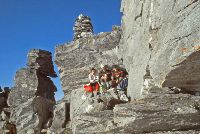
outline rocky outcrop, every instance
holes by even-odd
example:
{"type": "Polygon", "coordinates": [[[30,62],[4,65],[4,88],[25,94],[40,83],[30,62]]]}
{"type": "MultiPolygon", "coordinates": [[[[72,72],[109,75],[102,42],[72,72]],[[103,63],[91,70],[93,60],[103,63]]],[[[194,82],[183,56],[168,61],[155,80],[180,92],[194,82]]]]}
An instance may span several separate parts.
{"type": "Polygon", "coordinates": [[[88,79],[89,69],[92,67],[99,68],[101,63],[109,65],[118,64],[122,63],[121,62],[117,57],[117,47],[119,43],[121,35],[121,31],[119,26],[114,26],[112,32],[102,33],[85,38],[82,38],[73,42],[68,43],[63,45],[60,45],[56,47],[55,56],[55,62],[57,65],[59,70],[61,83],[65,96],[65,98],[69,103],[72,90],[80,88],[85,84],[88,83],[88,79]]]}
{"type": "MultiPolygon", "coordinates": [[[[55,62],[58,66],[62,87],[65,97],[55,105],[54,93],[56,88],[50,77],[56,77],[53,66],[51,52],[40,50],[31,50],[28,56],[27,68],[22,68],[16,73],[15,84],[8,98],[10,108],[4,108],[2,121],[0,121],[1,133],[5,130],[15,131],[15,126],[19,134],[32,134],[41,130],[45,128],[49,128],[44,130],[53,133],[95,133],[121,133],[125,134],[134,133],[167,134],[182,134],[199,133],[200,121],[200,97],[191,95],[200,90],[199,64],[199,28],[200,4],[198,0],[184,1],[170,0],[172,1],[142,0],[138,1],[128,0],[122,0],[122,4],[121,11],[123,14],[121,27],[113,26],[112,32],[106,32],[93,35],[93,27],[91,23],[91,19],[87,16],[80,15],[75,22],[74,31],[74,41],[57,46],[55,52],[55,62]],[[110,90],[98,96],[88,96],[84,99],[82,96],[84,91],[82,86],[88,82],[89,69],[92,67],[99,68],[100,64],[125,66],[129,74],[128,94],[131,101],[128,103],[120,99],[119,95],[114,90],[110,90]],[[35,132],[35,127],[40,130],[35,132]],[[191,94],[182,94],[190,92],[191,94]]],[[[4,103],[6,98],[3,98],[4,103]]]]}
{"type": "Polygon", "coordinates": [[[74,134],[75,133],[80,133],[78,134],[85,133],[94,133],[92,134],[99,133],[105,133],[107,131],[108,127],[107,127],[110,121],[113,120],[114,115],[112,110],[106,110],[104,111],[96,112],[88,114],[86,113],[81,115],[76,118],[76,123],[73,129],[74,134]]]}
{"type": "Polygon", "coordinates": [[[166,131],[188,130],[193,129],[198,129],[200,125],[199,122],[199,111],[193,106],[195,102],[199,103],[199,97],[193,97],[190,95],[184,95],[180,94],[174,95],[167,94],[161,95],[163,94],[158,94],[158,96],[152,96],[149,98],[142,100],[137,104],[138,103],[132,104],[122,104],[115,107],[114,112],[114,123],[116,123],[118,127],[122,128],[121,132],[128,133],[132,132],[133,133],[145,133],[149,132],[166,131]]]}
{"type": "Polygon", "coordinates": [[[199,65],[199,38],[200,32],[199,27],[200,21],[199,23],[200,4],[198,0],[184,1],[171,0],[169,1],[163,1],[151,0],[147,1],[141,0],[143,1],[122,0],[122,4],[121,11],[123,14],[122,21],[122,25],[123,37],[120,44],[120,51],[126,67],[129,71],[129,80],[128,95],[132,98],[138,99],[143,97],[143,87],[144,77],[148,66],[150,73],[155,85],[161,87],[178,87],[184,90],[191,91],[198,90],[200,85],[199,80],[200,80],[198,67],[199,65]]]}
{"type": "MultiPolygon", "coordinates": [[[[121,63],[117,56],[118,47],[121,36],[121,29],[117,26],[113,26],[112,32],[108,32],[102,33],[96,35],[92,35],[78,39],[77,37],[75,41],[61,45],[56,47],[55,56],[55,62],[58,67],[60,75],[61,84],[65,95],[62,101],[66,103],[70,103],[70,113],[71,127],[72,129],[76,128],[77,124],[77,119],[82,113],[87,113],[89,109],[93,107],[94,112],[99,112],[105,109],[106,104],[97,102],[98,98],[92,98],[89,100],[81,100],[84,91],[83,86],[84,84],[88,83],[88,76],[90,68],[94,67],[98,69],[100,68],[100,64],[110,65],[119,64],[121,63]]],[[[89,17],[79,16],[75,23],[75,27],[77,30],[77,22],[80,26],[84,23],[89,23],[89,17]]],[[[89,29],[92,29],[92,25],[91,23],[89,29]]],[[[76,32],[75,30],[75,34],[77,34],[76,32]]]]}
{"type": "Polygon", "coordinates": [[[65,133],[69,134],[72,133],[70,127],[69,120],[70,122],[70,104],[65,102],[66,101],[62,101],[62,100],[58,102],[57,103],[55,107],[54,114],[54,116],[51,128],[50,128],[52,132],[60,134],[66,132],[64,131],[68,131],[65,133]]]}
{"type": "Polygon", "coordinates": [[[135,133],[163,133],[176,134],[181,133],[185,134],[194,133],[198,133],[198,131],[200,124],[199,120],[200,116],[199,111],[197,107],[199,107],[199,101],[200,97],[187,94],[174,94],[170,89],[166,88],[162,88],[153,93],[149,94],[146,98],[138,101],[132,101],[129,103],[116,105],[113,110],[106,110],[102,111],[83,114],[80,115],[75,118],[76,121],[75,126],[72,127],[74,133],[120,133],[124,134],[135,133]]]}
{"type": "Polygon", "coordinates": [[[34,49],[30,51],[28,55],[28,59],[27,68],[23,68],[18,71],[17,72],[15,78],[15,85],[12,89],[10,93],[8,98],[8,102],[10,106],[9,110],[10,114],[9,119],[9,123],[13,124],[15,125],[17,129],[17,133],[25,134],[26,133],[35,133],[38,127],[42,127],[38,129],[42,129],[44,124],[50,117],[46,117],[55,104],[54,92],[56,91],[56,87],[55,86],[51,80],[50,77],[56,77],[56,74],[53,67],[52,57],[50,52],[42,50],[36,49],[34,49]],[[38,118],[34,116],[34,112],[38,114],[38,118]],[[39,111],[40,111],[46,115],[42,116],[39,111]],[[48,103],[52,103],[51,107],[49,107],[48,103]],[[44,110],[44,106],[48,107],[44,110]]]}

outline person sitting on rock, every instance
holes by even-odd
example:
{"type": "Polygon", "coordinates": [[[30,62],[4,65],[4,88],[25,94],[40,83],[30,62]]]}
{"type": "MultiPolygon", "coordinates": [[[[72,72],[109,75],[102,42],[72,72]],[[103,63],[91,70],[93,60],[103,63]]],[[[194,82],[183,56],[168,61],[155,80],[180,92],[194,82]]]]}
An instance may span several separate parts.
{"type": "Polygon", "coordinates": [[[93,94],[96,96],[99,89],[99,87],[98,80],[99,80],[96,70],[93,68],[92,67],[90,74],[89,75],[89,79],[90,85],[92,88],[93,94]]]}
{"type": "Polygon", "coordinates": [[[121,91],[125,91],[125,90],[128,86],[128,79],[127,75],[123,75],[125,76],[123,77],[122,78],[118,83],[117,88],[117,90],[121,91]]]}
{"type": "Polygon", "coordinates": [[[97,92],[99,91],[99,83],[98,85],[99,78],[97,74],[97,73],[96,69],[92,68],[89,75],[89,84],[84,85],[84,89],[85,91],[82,97],[82,99],[86,99],[86,96],[87,92],[91,92],[92,94],[90,95],[95,96],[97,96],[97,92]]]}
{"type": "Polygon", "coordinates": [[[110,89],[111,83],[111,72],[108,68],[108,67],[102,64],[101,63],[101,68],[99,72],[100,83],[102,87],[102,90],[105,91],[109,89],[110,89]]]}
{"type": "Polygon", "coordinates": [[[121,68],[115,67],[113,69],[112,75],[113,83],[113,87],[117,90],[119,98],[120,98],[120,100],[128,102],[127,101],[129,100],[126,95],[126,90],[128,86],[128,74],[126,70],[121,68]]]}
{"type": "Polygon", "coordinates": [[[111,78],[112,84],[112,88],[117,88],[117,86],[123,77],[122,76],[122,72],[119,68],[118,66],[114,65],[112,68],[112,74],[111,78]]]}

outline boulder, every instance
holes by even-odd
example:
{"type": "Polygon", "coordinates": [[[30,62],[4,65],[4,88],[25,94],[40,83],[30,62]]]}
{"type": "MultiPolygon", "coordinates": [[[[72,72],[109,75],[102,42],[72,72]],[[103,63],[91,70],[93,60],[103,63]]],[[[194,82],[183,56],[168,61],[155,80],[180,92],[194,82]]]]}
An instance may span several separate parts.
{"type": "Polygon", "coordinates": [[[74,134],[75,133],[79,133],[77,134],[86,133],[94,133],[92,134],[99,133],[105,133],[108,128],[107,126],[108,126],[110,120],[113,120],[113,111],[109,110],[105,110],[105,111],[91,113],[89,114],[83,114],[77,117],[76,118],[76,122],[72,128],[74,134]]]}
{"type": "Polygon", "coordinates": [[[64,127],[65,129],[69,123],[70,119],[70,107],[69,103],[63,102],[65,101],[60,101],[59,103],[55,105],[54,116],[51,128],[50,127],[51,131],[55,132],[62,131],[64,127]]]}

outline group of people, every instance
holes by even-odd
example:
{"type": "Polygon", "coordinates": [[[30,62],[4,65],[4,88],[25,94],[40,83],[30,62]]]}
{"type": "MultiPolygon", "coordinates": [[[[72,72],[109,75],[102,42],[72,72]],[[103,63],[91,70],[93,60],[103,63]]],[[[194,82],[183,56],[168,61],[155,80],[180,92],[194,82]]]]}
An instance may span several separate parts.
{"type": "Polygon", "coordinates": [[[91,69],[89,75],[89,84],[84,85],[84,87],[85,93],[90,92],[95,96],[99,93],[102,94],[106,92],[110,89],[113,89],[119,92],[119,91],[126,92],[126,89],[128,85],[128,74],[126,70],[116,65],[114,65],[111,67],[110,68],[106,65],[101,64],[101,66],[100,70],[97,70],[94,68],[91,69]]]}

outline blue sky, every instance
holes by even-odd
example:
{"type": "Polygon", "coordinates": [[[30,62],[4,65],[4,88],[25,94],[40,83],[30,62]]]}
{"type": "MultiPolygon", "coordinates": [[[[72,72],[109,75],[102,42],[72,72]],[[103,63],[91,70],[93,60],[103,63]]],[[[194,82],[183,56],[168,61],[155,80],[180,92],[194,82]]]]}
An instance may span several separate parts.
{"type": "MultiPolygon", "coordinates": [[[[107,31],[111,31],[112,25],[120,25],[121,21],[120,4],[120,0],[0,0],[0,63],[0,87],[8,86],[12,87],[14,84],[14,77],[17,70],[23,67],[26,67],[27,55],[30,49],[37,48],[46,50],[51,51],[54,55],[54,49],[56,45],[61,44],[65,42],[71,41],[73,37],[73,33],[72,29],[75,20],[78,15],[82,13],[91,17],[95,33],[103,32],[107,31]]],[[[59,99],[63,96],[62,90],[60,84],[59,78],[53,79],[53,80],[59,90],[56,94],[56,98],[59,99]]],[[[55,65],[55,69],[57,72],[57,68],[55,65]]]]}

